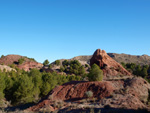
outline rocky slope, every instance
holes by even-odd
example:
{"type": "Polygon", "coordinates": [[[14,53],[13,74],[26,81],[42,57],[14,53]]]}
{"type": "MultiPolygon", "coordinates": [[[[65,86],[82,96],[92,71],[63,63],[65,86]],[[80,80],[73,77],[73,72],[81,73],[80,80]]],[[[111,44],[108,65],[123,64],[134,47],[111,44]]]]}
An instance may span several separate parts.
{"type": "MultiPolygon", "coordinates": [[[[91,59],[91,65],[95,63],[102,69],[105,75],[105,78],[109,77],[110,79],[104,79],[103,81],[99,82],[93,82],[77,81],[66,83],[60,86],[58,86],[51,91],[46,98],[34,106],[29,109],[31,111],[39,111],[45,109],[47,109],[51,111],[55,111],[57,110],[63,112],[72,112],[76,112],[83,111],[90,108],[95,109],[101,110],[101,113],[108,113],[112,112],[119,113],[125,113],[126,111],[131,112],[134,110],[145,109],[150,110],[150,105],[149,107],[147,103],[149,97],[150,85],[147,81],[142,78],[133,76],[118,63],[109,56],[107,55],[105,51],[98,49],[94,54],[91,59]],[[88,101],[86,96],[85,93],[87,92],[89,91],[93,92],[93,95],[89,98],[87,98],[91,101],[88,101]],[[116,75],[120,74],[124,75],[120,77],[116,75]],[[123,109],[123,111],[117,111],[115,110],[120,110],[123,109]],[[110,76],[117,76],[116,78],[110,76]],[[79,109],[79,111],[76,110],[79,109]],[[113,72],[112,70],[113,67],[113,72]]],[[[147,113],[144,111],[140,111],[140,113],[147,113]]]]}
{"type": "Polygon", "coordinates": [[[32,59],[22,56],[18,55],[9,55],[5,56],[4,55],[1,59],[0,57],[0,64],[9,65],[7,66],[12,65],[14,65],[21,69],[24,69],[25,71],[29,71],[30,69],[35,68],[40,69],[43,65],[42,64],[37,62],[32,59]],[[23,59],[22,63],[20,65],[19,63],[19,59],[23,59]]]}
{"type": "Polygon", "coordinates": [[[148,92],[150,89],[150,84],[145,81],[145,80],[141,78],[134,77],[129,79],[123,80],[117,80],[98,82],[73,82],[67,83],[61,86],[58,86],[51,91],[47,97],[47,98],[42,101],[38,104],[30,108],[29,110],[34,111],[39,111],[44,108],[48,108],[54,111],[58,109],[60,109],[55,106],[56,102],[63,102],[63,109],[66,108],[72,107],[72,104],[75,104],[73,105],[74,109],[82,109],[81,112],[83,109],[90,108],[94,108],[101,109],[102,112],[106,110],[101,108],[106,108],[106,105],[110,107],[110,108],[119,109],[137,110],[140,109],[149,109],[149,107],[145,104],[149,95],[148,96],[148,92]],[[93,98],[96,98],[95,103],[85,101],[86,97],[85,94],[88,90],[93,92],[93,96],[91,100],[92,102],[93,98]],[[71,102],[73,103],[69,103],[70,102],[71,102]]]}

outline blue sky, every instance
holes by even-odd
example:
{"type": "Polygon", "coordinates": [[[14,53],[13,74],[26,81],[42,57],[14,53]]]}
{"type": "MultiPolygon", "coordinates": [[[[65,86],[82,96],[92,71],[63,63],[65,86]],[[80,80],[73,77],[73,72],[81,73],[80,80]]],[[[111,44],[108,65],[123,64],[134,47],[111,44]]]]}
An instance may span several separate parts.
{"type": "Polygon", "coordinates": [[[91,55],[98,47],[107,51],[105,52],[125,53],[129,54],[138,55],[146,54],[150,55],[150,45],[149,47],[150,39],[150,0],[0,0],[0,55],[17,54],[34,58],[38,61],[43,62],[46,58],[51,62],[57,59],[67,58],[71,58],[75,56],[82,55],[91,55]]]}

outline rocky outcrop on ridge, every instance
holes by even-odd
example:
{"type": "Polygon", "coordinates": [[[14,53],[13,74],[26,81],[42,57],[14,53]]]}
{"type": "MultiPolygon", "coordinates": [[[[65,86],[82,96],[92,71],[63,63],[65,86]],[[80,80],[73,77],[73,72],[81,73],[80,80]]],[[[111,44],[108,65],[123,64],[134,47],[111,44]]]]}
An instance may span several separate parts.
{"type": "Polygon", "coordinates": [[[107,54],[104,50],[98,49],[97,49],[93,55],[90,61],[90,65],[93,66],[91,65],[96,64],[103,70],[105,77],[115,76],[126,75],[128,76],[132,74],[129,72],[124,68],[123,67],[123,66],[118,63],[114,60],[108,55],[107,54]]]}

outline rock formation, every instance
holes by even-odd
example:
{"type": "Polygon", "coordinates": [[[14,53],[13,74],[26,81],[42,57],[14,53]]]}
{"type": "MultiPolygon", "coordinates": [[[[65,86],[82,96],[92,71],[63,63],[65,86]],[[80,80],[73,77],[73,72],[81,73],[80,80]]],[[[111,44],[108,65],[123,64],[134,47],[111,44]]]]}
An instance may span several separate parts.
{"type": "Polygon", "coordinates": [[[46,99],[38,104],[39,105],[36,105],[30,108],[30,110],[38,111],[39,109],[45,107],[43,106],[52,104],[52,101],[49,99],[51,95],[52,97],[52,99],[56,101],[56,100],[60,100],[67,101],[65,100],[73,101],[82,99],[86,99],[87,98],[85,94],[88,91],[92,91],[93,93],[93,97],[101,99],[104,98],[111,96],[112,92],[113,94],[114,88],[110,82],[93,82],[77,81],[71,81],[73,82],[66,83],[60,86],[58,86],[51,91],[48,96],[47,99],[46,99]]]}
{"type": "Polygon", "coordinates": [[[91,65],[96,64],[103,70],[105,77],[117,76],[124,75],[131,75],[130,71],[129,73],[124,67],[123,69],[123,66],[118,63],[114,60],[108,55],[107,54],[104,50],[98,49],[97,49],[93,55],[90,61],[90,65],[93,66],[91,65]]]}
{"type": "Polygon", "coordinates": [[[2,71],[6,70],[4,71],[8,72],[13,70],[14,71],[16,71],[16,70],[8,66],[4,65],[0,65],[0,70],[2,71]]]}
{"type": "Polygon", "coordinates": [[[75,100],[86,98],[85,92],[90,91],[94,92],[93,93],[93,97],[99,98],[99,99],[107,97],[111,95],[114,89],[112,86],[113,85],[109,82],[91,82],[73,81],[75,82],[70,82],[63,85],[55,88],[50,94],[51,95],[53,95],[53,99],[68,100],[75,100]]]}

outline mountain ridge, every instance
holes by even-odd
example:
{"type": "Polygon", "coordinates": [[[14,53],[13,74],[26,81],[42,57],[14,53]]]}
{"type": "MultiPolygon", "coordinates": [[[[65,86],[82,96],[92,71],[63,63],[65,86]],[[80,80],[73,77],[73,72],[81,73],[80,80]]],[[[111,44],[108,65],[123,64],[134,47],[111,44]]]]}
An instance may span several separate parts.
{"type": "MultiPolygon", "coordinates": [[[[119,63],[123,62],[126,63],[135,63],[141,65],[150,65],[150,56],[146,55],[147,54],[139,55],[133,55],[122,53],[121,54],[115,53],[107,53],[109,56],[119,63]]],[[[90,64],[90,60],[92,56],[93,55],[79,55],[81,56],[77,56],[70,59],[59,59],[62,60],[77,60],[88,63],[89,64],[90,64]]]]}

